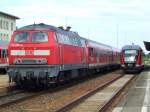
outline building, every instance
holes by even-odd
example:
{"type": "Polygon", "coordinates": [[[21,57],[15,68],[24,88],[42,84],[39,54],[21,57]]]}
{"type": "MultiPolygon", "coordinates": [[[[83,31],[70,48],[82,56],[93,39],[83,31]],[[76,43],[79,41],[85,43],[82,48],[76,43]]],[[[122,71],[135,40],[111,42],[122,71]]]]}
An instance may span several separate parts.
{"type": "Polygon", "coordinates": [[[0,11],[0,44],[8,43],[14,30],[16,30],[16,19],[19,19],[19,17],[6,13],[0,11]]]}

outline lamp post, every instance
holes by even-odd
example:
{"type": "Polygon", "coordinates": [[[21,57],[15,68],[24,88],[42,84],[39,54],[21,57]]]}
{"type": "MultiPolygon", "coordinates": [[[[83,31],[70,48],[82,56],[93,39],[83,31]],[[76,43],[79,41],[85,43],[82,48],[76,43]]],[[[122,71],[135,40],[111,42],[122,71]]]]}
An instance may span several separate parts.
{"type": "Polygon", "coordinates": [[[118,40],[119,28],[119,24],[117,24],[117,49],[118,47],[118,40]]]}

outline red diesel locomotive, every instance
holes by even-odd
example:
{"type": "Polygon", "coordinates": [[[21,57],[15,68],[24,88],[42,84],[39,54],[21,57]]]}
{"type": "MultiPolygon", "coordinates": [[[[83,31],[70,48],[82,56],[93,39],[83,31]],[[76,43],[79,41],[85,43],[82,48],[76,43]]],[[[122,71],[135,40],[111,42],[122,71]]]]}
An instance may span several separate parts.
{"type": "Polygon", "coordinates": [[[50,25],[42,24],[35,24],[26,26],[19,29],[14,32],[11,39],[9,46],[9,68],[8,72],[10,80],[15,82],[18,84],[25,84],[29,83],[40,84],[45,84],[47,85],[51,83],[56,83],[60,81],[69,80],[73,78],[80,77],[88,73],[94,73],[102,69],[108,69],[119,66],[119,50],[115,49],[110,46],[106,45],[80,37],[78,33],[70,31],[70,26],[65,30],[59,27],[55,27],[50,25]]]}
{"type": "Polygon", "coordinates": [[[144,54],[142,48],[138,45],[126,45],[122,47],[120,58],[120,63],[122,68],[124,72],[138,72],[142,70],[144,66],[144,54]]]}

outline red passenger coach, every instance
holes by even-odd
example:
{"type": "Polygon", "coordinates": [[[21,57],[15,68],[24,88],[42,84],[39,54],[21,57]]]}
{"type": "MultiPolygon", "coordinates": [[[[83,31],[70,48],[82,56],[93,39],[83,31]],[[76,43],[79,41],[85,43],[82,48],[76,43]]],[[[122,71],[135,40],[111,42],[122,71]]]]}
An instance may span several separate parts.
{"type": "Polygon", "coordinates": [[[87,50],[88,60],[87,62],[89,66],[89,69],[95,68],[108,69],[115,67],[118,67],[119,63],[119,55],[120,53],[118,49],[113,48],[110,46],[100,43],[90,40],[87,40],[87,50]]]}
{"type": "Polygon", "coordinates": [[[114,56],[118,56],[113,54],[115,51],[112,47],[89,40],[81,37],[75,32],[70,31],[70,26],[65,30],[61,28],[48,25],[42,23],[40,24],[35,24],[26,26],[19,29],[14,32],[9,45],[9,68],[8,73],[11,81],[13,81],[20,85],[25,84],[32,84],[30,83],[39,84],[44,84],[56,83],[61,81],[68,80],[85,75],[87,71],[91,70],[96,70],[96,71],[100,69],[102,65],[106,67],[116,66],[120,64],[115,60],[114,56]]]}

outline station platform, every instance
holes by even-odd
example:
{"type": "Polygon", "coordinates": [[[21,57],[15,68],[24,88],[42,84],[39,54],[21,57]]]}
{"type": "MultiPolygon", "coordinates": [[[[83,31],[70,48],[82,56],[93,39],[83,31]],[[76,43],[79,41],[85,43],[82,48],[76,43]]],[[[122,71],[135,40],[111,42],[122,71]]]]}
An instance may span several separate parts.
{"type": "Polygon", "coordinates": [[[129,91],[124,97],[120,103],[114,108],[113,112],[150,112],[150,70],[146,70],[148,71],[144,71],[140,74],[138,74],[139,76],[138,78],[133,85],[129,90],[129,91]]]}
{"type": "Polygon", "coordinates": [[[9,78],[7,74],[3,75],[5,74],[0,74],[0,88],[3,87],[10,85],[9,84],[8,80],[9,82],[9,78]]]}

